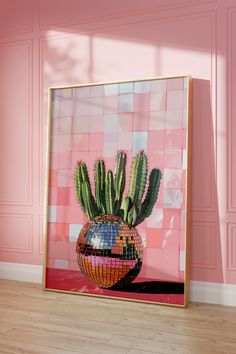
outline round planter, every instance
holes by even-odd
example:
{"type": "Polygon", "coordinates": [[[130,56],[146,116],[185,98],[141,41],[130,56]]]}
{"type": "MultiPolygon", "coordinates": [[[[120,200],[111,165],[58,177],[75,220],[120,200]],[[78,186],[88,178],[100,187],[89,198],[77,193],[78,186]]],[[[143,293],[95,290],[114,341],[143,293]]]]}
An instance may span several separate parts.
{"type": "Polygon", "coordinates": [[[142,266],[143,248],[141,238],[136,229],[124,224],[120,217],[109,215],[104,215],[93,221],[89,221],[82,229],[78,237],[76,248],[78,265],[83,274],[91,281],[101,288],[120,289],[124,286],[129,284],[136,278],[140,271],[142,266]]]}

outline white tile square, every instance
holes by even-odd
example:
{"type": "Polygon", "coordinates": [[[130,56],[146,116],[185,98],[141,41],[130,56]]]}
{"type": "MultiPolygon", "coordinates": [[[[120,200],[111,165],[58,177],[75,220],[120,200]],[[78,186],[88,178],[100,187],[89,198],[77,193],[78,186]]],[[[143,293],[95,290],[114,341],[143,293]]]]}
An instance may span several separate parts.
{"type": "Polygon", "coordinates": [[[166,208],[181,209],[182,194],[180,189],[164,189],[163,200],[163,207],[166,208]]]}
{"type": "Polygon", "coordinates": [[[149,134],[145,131],[141,132],[133,132],[133,155],[137,154],[137,153],[141,150],[147,151],[148,135],[149,134]]]}

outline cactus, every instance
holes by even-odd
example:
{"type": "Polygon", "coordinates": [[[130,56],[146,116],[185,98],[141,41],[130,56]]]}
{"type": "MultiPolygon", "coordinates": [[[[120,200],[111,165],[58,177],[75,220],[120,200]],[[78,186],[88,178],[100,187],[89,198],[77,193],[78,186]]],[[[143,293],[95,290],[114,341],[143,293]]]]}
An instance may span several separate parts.
{"type": "Polygon", "coordinates": [[[106,213],[110,215],[114,214],[115,200],[115,196],[114,179],[113,174],[111,170],[109,170],[108,172],[107,170],[105,181],[105,197],[106,213]]]}
{"type": "Polygon", "coordinates": [[[95,164],[95,172],[94,176],[95,184],[95,197],[98,209],[99,209],[100,214],[105,214],[105,165],[104,161],[100,159],[101,160],[97,160],[95,164]]]}
{"type": "Polygon", "coordinates": [[[136,221],[134,225],[136,226],[141,223],[144,219],[151,215],[152,211],[157,199],[160,185],[161,177],[161,171],[158,169],[152,169],[152,170],[149,177],[149,184],[145,199],[144,200],[142,204],[140,212],[136,221]]]}
{"type": "Polygon", "coordinates": [[[134,227],[141,223],[144,219],[151,215],[158,196],[158,192],[160,187],[161,173],[160,169],[152,169],[149,178],[149,184],[144,201],[143,197],[145,190],[147,175],[147,157],[142,150],[135,156],[132,167],[128,196],[123,197],[126,179],[125,169],[126,165],[126,154],[121,152],[116,156],[115,179],[111,170],[105,171],[105,164],[103,160],[99,159],[95,162],[95,170],[94,174],[95,188],[95,200],[92,192],[86,164],[82,162],[78,162],[74,174],[75,186],[77,199],[83,211],[90,220],[95,219],[103,214],[114,215],[121,217],[125,223],[132,227],[134,227]]]}
{"type": "Polygon", "coordinates": [[[136,156],[133,162],[130,180],[130,182],[129,197],[132,199],[133,203],[139,207],[141,204],[143,195],[145,190],[147,171],[147,158],[143,151],[140,151],[136,156]]]}

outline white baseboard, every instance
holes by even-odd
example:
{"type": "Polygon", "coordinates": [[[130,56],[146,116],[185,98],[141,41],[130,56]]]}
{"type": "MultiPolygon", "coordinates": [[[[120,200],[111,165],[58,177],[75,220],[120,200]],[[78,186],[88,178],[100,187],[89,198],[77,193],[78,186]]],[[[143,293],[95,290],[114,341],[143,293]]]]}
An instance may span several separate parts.
{"type": "Polygon", "coordinates": [[[42,281],[42,266],[38,265],[34,265],[15,263],[0,262],[0,279],[5,279],[21,281],[36,283],[41,283],[42,281]]]}
{"type": "Polygon", "coordinates": [[[208,282],[190,281],[190,297],[191,301],[208,303],[232,306],[236,306],[236,285],[234,284],[212,283],[208,282]]]}
{"type": "MultiPolygon", "coordinates": [[[[191,301],[225,305],[236,306],[236,285],[231,284],[211,283],[207,282],[191,281],[190,284],[190,299],[191,301]]],[[[42,266],[37,265],[33,265],[14,263],[0,262],[0,279],[5,279],[21,281],[37,283],[41,283],[42,279],[42,266]]]]}

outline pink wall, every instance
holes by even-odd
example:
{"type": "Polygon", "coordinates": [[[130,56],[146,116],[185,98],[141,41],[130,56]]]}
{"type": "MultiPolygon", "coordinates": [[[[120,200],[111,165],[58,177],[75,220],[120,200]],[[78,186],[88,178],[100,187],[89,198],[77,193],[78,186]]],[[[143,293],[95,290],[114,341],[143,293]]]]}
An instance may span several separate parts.
{"type": "Polygon", "coordinates": [[[65,85],[92,82],[133,79],[163,75],[178,75],[190,73],[194,78],[193,129],[193,182],[191,278],[195,280],[236,283],[236,188],[233,182],[236,175],[236,162],[232,145],[236,129],[236,124],[233,118],[236,113],[236,101],[232,99],[236,88],[236,70],[233,64],[236,59],[236,42],[232,40],[236,34],[236,0],[203,0],[141,0],[119,1],[103,0],[99,1],[59,0],[42,1],[32,0],[0,0],[0,148],[1,171],[0,198],[0,261],[42,264],[42,245],[45,157],[45,137],[47,118],[47,86],[52,85],[65,85]]]}

